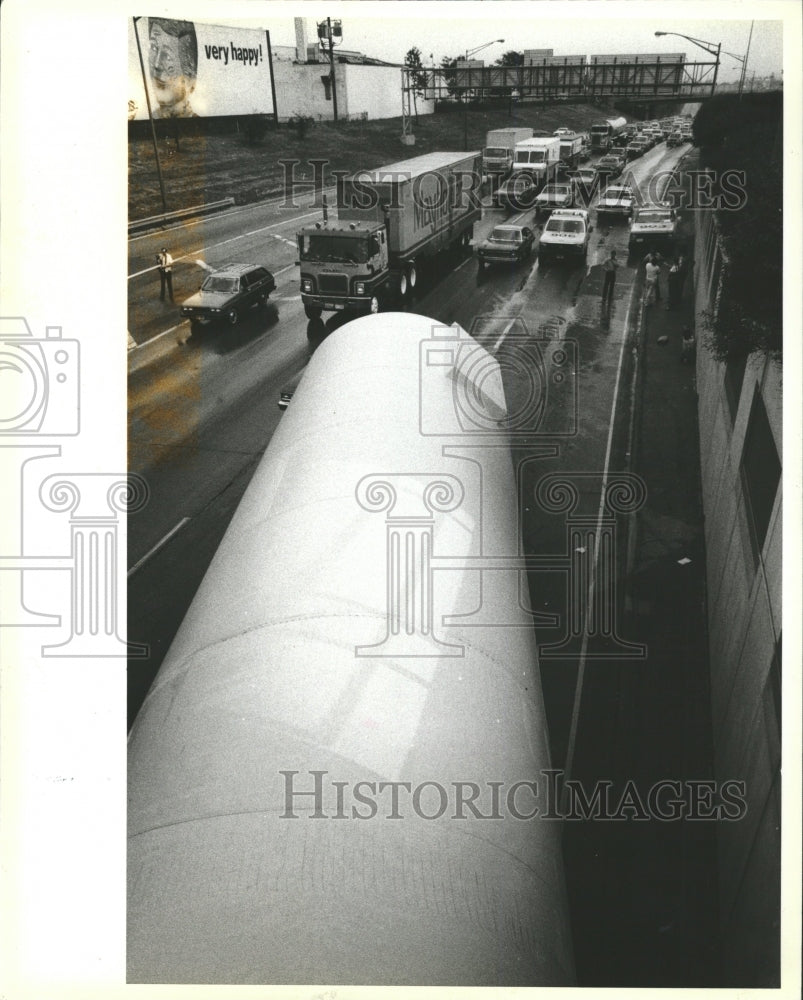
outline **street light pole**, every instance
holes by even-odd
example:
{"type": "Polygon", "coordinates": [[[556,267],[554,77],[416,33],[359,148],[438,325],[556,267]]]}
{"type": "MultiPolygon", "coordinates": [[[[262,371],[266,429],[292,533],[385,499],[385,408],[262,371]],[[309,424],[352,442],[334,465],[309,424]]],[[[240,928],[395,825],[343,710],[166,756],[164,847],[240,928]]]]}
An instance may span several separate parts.
{"type": "Polygon", "coordinates": [[[716,44],[689,36],[675,32],[655,31],[654,33],[656,37],[669,35],[682,38],[693,43],[711,55],[714,55],[716,60],[715,64],[714,77],[712,85],[712,96],[715,91],[720,61],[721,42],[716,44]]]}
{"type": "Polygon", "coordinates": [[[742,71],[739,86],[739,97],[741,98],[742,93],[746,76],[746,72],[751,43],[754,24],[752,20],[750,30],[745,56],[742,60],[742,71]]]}
{"type": "MultiPolygon", "coordinates": [[[[504,43],[505,39],[497,39],[482,44],[465,52],[465,61],[468,62],[469,57],[474,54],[491,45],[499,43],[504,43]]],[[[466,96],[464,103],[464,150],[468,150],[467,129],[467,109],[468,101],[466,96]]],[[[470,70],[466,66],[466,70],[470,75],[470,70]]]]}
{"type": "Polygon", "coordinates": [[[141,70],[152,137],[158,178],[163,206],[163,212],[167,212],[166,198],[159,156],[158,147],[149,94],[140,42],[138,34],[137,23],[140,17],[132,17],[141,70]]]}
{"type": "Polygon", "coordinates": [[[331,83],[332,87],[333,110],[334,120],[338,120],[336,85],[334,57],[334,48],[332,34],[331,21],[330,17],[327,17],[328,41],[331,83]]]}

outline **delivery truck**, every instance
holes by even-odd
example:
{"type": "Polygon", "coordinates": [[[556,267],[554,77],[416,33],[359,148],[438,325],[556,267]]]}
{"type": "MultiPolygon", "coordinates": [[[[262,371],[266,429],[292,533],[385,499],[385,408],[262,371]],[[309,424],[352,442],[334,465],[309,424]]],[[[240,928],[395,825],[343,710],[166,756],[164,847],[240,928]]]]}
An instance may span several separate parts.
{"type": "Polygon", "coordinates": [[[389,300],[404,301],[416,285],[419,270],[428,259],[447,249],[470,248],[474,222],[481,217],[482,154],[478,152],[434,152],[339,179],[337,191],[337,221],[326,220],[303,228],[297,234],[299,256],[301,295],[307,318],[316,319],[325,311],[378,312],[389,300]]]}
{"type": "Polygon", "coordinates": [[[583,145],[583,135],[576,133],[564,133],[559,137],[560,141],[560,160],[567,164],[571,169],[575,168],[579,164],[583,145]]]}
{"type": "Polygon", "coordinates": [[[533,128],[502,128],[491,130],[487,133],[486,144],[483,155],[483,174],[490,179],[502,180],[510,174],[512,167],[515,148],[517,144],[533,136],[533,128]]]}

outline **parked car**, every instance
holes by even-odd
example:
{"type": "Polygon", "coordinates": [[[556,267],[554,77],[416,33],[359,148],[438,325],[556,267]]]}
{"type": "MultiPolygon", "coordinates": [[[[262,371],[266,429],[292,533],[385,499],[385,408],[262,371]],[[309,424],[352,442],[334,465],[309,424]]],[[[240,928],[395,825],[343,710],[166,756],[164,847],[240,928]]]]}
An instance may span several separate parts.
{"type": "Polygon", "coordinates": [[[536,215],[547,214],[556,209],[569,208],[573,204],[574,194],[572,183],[552,183],[545,186],[535,200],[535,207],[536,215]]]}
{"type": "Polygon", "coordinates": [[[541,235],[538,250],[538,258],[541,265],[553,260],[572,260],[583,263],[587,257],[588,247],[593,226],[590,225],[588,211],[584,209],[556,209],[551,215],[541,235]]]}
{"type": "Polygon", "coordinates": [[[193,328],[218,322],[233,326],[237,324],[247,309],[266,304],[270,294],[276,287],[273,275],[263,265],[232,263],[223,266],[206,276],[199,291],[184,301],[180,309],[181,315],[189,319],[193,328]]]}
{"type": "Polygon", "coordinates": [[[601,193],[597,206],[597,215],[606,217],[623,218],[629,217],[633,209],[634,201],[634,194],[632,188],[627,184],[620,183],[608,185],[601,193]]]}
{"type": "Polygon", "coordinates": [[[478,268],[481,272],[491,263],[519,263],[526,259],[532,252],[536,235],[530,227],[519,225],[499,225],[494,228],[488,238],[480,243],[476,248],[476,254],[478,261],[478,268]]]}

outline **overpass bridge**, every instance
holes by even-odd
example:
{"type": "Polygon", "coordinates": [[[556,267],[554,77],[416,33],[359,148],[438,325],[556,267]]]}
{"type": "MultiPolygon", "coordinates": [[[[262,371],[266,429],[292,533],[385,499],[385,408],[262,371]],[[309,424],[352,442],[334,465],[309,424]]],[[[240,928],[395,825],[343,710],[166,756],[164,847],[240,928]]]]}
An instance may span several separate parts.
{"type": "Polygon", "coordinates": [[[659,102],[696,102],[713,95],[716,85],[718,60],[688,62],[684,54],[651,55],[647,54],[546,56],[522,66],[485,66],[480,62],[456,61],[454,65],[428,68],[402,67],[403,132],[408,134],[415,96],[431,100],[465,103],[503,97],[524,102],[550,102],[568,100],[592,102],[609,101],[639,105],[653,105],[659,102]]]}

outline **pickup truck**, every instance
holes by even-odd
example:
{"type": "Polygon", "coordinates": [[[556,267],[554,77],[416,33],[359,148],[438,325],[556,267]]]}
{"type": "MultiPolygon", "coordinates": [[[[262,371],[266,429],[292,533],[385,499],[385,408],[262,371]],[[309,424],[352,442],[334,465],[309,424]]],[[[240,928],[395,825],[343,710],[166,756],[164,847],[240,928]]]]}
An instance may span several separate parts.
{"type": "Polygon", "coordinates": [[[678,226],[678,217],[676,211],[667,203],[634,208],[630,225],[629,250],[631,254],[641,251],[649,251],[666,247],[673,250],[678,226]]]}

